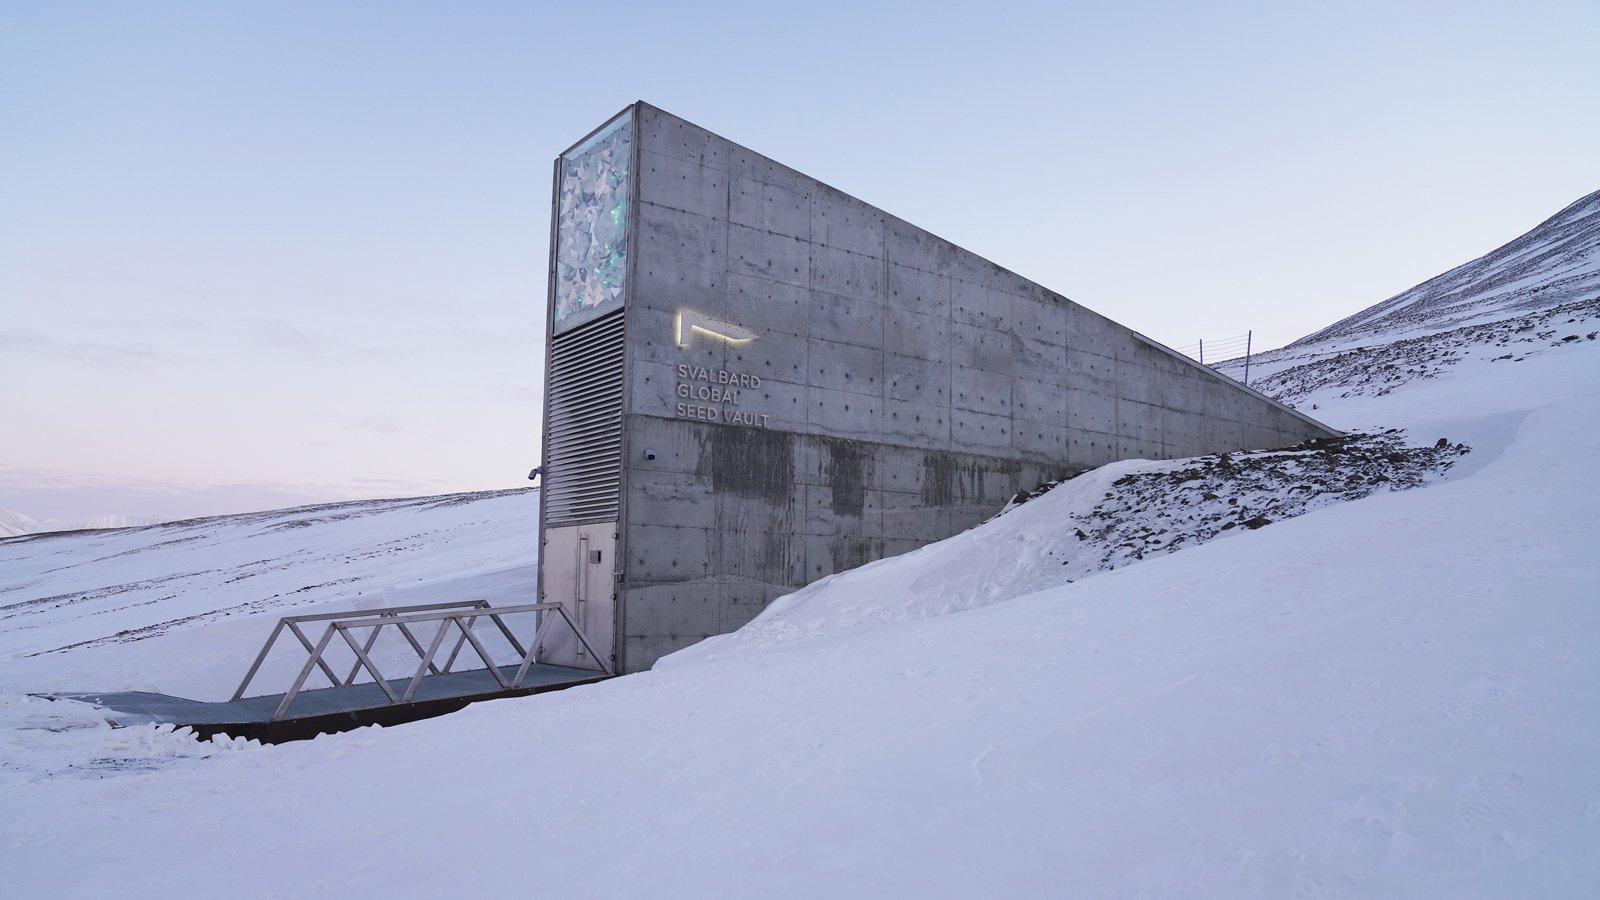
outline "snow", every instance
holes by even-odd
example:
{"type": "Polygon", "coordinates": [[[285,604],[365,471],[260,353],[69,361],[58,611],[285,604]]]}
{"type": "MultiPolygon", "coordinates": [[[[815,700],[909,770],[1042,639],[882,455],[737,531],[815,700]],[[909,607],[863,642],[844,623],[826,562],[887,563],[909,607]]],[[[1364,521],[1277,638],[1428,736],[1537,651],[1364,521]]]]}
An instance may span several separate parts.
{"type": "Polygon", "coordinates": [[[40,524],[29,516],[9,510],[0,509],[0,538],[24,534],[38,530],[40,524]]]}
{"type": "MultiPolygon", "coordinates": [[[[278,618],[282,615],[473,599],[504,605],[528,601],[535,587],[538,491],[525,489],[402,500],[366,501],[174,523],[128,531],[33,535],[0,543],[0,691],[149,690],[197,700],[227,700],[278,618]]],[[[291,672],[304,660],[274,653],[259,676],[264,684],[291,672]]]]}
{"type": "Polygon", "coordinates": [[[1383,335],[1391,339],[1501,318],[1509,312],[1542,309],[1600,295],[1600,190],[1579,199],[1527,233],[1488,254],[1445,273],[1291,344],[1289,348],[1383,335]]]}
{"type": "MultiPolygon", "coordinates": [[[[271,747],[197,741],[154,727],[106,729],[89,706],[22,696],[28,690],[141,686],[225,696],[238,676],[221,651],[248,656],[284,610],[465,592],[526,600],[532,494],[488,495],[319,514],[302,510],[138,531],[0,540],[0,682],[0,870],[18,895],[154,897],[201,887],[243,897],[554,893],[566,897],[1590,897],[1600,882],[1600,533],[1600,341],[1528,343],[1520,361],[1493,361],[1483,332],[1459,333],[1459,322],[1433,332],[1465,360],[1358,390],[1363,377],[1286,379],[1298,405],[1339,428],[1375,432],[1402,426],[1414,444],[1471,445],[1402,465],[1419,486],[1304,508],[1265,527],[1213,533],[1203,504],[1157,503],[1151,486],[1191,467],[1211,479],[1220,463],[1127,461],[1068,481],[962,536],[831,578],[779,602],[740,633],[683,650],[646,673],[554,694],[477,705],[449,717],[271,747]],[[1104,556],[1155,521],[1198,537],[1179,551],[1104,556]],[[1115,543],[1075,537],[1098,508],[1123,511],[1115,543]],[[160,624],[130,641],[118,632],[160,624]]],[[[1280,505],[1291,489],[1243,478],[1226,500],[1280,505]]],[[[1259,454],[1252,471],[1316,472],[1310,456],[1259,454]]],[[[1376,351],[1407,336],[1372,331],[1340,339],[1376,351]]],[[[1505,306],[1502,318],[1543,313],[1505,306]]]]}
{"type": "Polygon", "coordinates": [[[961,611],[1004,601],[1213,540],[1232,537],[1269,524],[1382,491],[1411,489],[1442,477],[1467,454],[1463,446],[1404,448],[1400,433],[1315,442],[1304,449],[1233,454],[1175,461],[1128,460],[1107,465],[1048,489],[988,524],[930,547],[829,577],[774,602],[750,625],[733,634],[713,638],[675,656],[669,665],[783,642],[961,611]]]}
{"type": "Polygon", "coordinates": [[[152,517],[139,517],[116,514],[103,514],[75,520],[65,520],[49,519],[41,523],[28,515],[0,508],[0,538],[46,532],[118,529],[158,524],[164,520],[152,517]]]}

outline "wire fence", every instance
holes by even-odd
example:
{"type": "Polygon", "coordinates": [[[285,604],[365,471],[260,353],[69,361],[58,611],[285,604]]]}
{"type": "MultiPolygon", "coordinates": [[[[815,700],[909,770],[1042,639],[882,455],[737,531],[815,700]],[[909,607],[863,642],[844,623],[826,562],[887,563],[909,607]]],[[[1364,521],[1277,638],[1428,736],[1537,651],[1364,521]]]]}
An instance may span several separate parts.
{"type": "Polygon", "coordinates": [[[1249,366],[1253,340],[1253,331],[1248,331],[1243,335],[1219,339],[1201,339],[1194,344],[1174,348],[1185,355],[1196,360],[1202,364],[1214,367],[1223,363],[1244,360],[1244,375],[1243,382],[1248,386],[1249,376],[1249,366]]]}

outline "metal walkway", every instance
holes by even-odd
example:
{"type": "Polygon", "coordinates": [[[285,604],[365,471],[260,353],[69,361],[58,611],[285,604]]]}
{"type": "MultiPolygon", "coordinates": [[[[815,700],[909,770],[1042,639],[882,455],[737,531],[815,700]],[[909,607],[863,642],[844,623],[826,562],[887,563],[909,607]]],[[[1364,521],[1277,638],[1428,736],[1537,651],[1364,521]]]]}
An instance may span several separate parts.
{"type": "Polygon", "coordinates": [[[229,702],[202,702],[148,692],[56,693],[43,696],[93,703],[111,711],[113,726],[166,722],[191,728],[203,739],[219,733],[271,743],[308,738],[371,724],[393,725],[453,712],[475,701],[531,694],[596,682],[613,676],[608,667],[599,670],[536,662],[551,624],[562,623],[593,659],[601,659],[560,603],[498,607],[476,601],[285,617],[280,620],[229,702]],[[285,692],[247,697],[243,696],[281,635],[292,634],[309,654],[292,684],[285,692]],[[403,677],[386,677],[371,654],[384,628],[392,627],[417,654],[417,667],[403,677]],[[486,619],[521,660],[516,664],[498,665],[473,626],[486,619]],[[337,634],[354,655],[354,663],[341,679],[328,652],[337,634]],[[524,646],[505,617],[532,613],[537,627],[524,646]],[[299,626],[310,621],[327,623],[319,640],[313,645],[299,626]],[[439,623],[425,650],[411,626],[439,623]],[[454,669],[468,646],[483,665],[476,668],[454,669]],[[331,686],[307,690],[305,684],[318,670],[331,686]],[[454,632],[455,640],[443,664],[438,661],[446,638],[454,632]],[[370,680],[356,682],[363,672],[370,680]]]}

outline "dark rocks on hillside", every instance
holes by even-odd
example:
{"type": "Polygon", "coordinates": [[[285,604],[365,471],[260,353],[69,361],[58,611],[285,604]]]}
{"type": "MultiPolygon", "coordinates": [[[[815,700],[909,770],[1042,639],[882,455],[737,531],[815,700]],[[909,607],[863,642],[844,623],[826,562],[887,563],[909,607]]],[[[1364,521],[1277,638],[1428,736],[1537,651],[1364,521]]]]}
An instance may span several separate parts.
{"type": "Polygon", "coordinates": [[[1309,360],[1251,380],[1251,386],[1283,402],[1292,403],[1320,391],[1339,391],[1338,397],[1366,395],[1381,396],[1411,381],[1432,378],[1472,357],[1477,348],[1490,347],[1516,350],[1491,359],[1519,361],[1545,347],[1570,345],[1577,335],[1559,339],[1552,323],[1563,320],[1584,323],[1600,317],[1600,298],[1592,298],[1492,322],[1473,324],[1438,333],[1338,351],[1324,357],[1308,352],[1309,360]]]}
{"type": "MultiPolygon", "coordinates": [[[[1318,440],[1281,450],[1230,453],[1172,462],[1169,467],[1122,475],[1090,512],[1072,515],[1070,528],[1085,552],[1099,558],[1083,561],[1084,569],[1106,571],[1157,554],[1199,544],[1236,529],[1254,530],[1316,509],[1382,492],[1418,487],[1448,470],[1470,448],[1443,438],[1426,447],[1407,447],[1401,430],[1392,430],[1379,434],[1354,434],[1318,440]]],[[[1033,498],[1057,485],[1058,481],[1028,494],[1033,498]]]]}

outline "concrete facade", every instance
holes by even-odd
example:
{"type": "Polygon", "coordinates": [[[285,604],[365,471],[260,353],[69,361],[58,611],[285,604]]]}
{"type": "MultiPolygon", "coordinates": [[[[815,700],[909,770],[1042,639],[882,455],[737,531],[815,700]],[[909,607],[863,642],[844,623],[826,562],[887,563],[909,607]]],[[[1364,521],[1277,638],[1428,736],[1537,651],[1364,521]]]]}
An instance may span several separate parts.
{"type": "MultiPolygon", "coordinates": [[[[774,599],[828,574],[942,539],[979,523],[1021,490],[1121,458],[1181,458],[1216,451],[1292,445],[1333,431],[1065,298],[876,208],[642,102],[633,106],[633,191],[625,317],[614,616],[616,662],[625,672],[646,669],[662,655],[743,625],[774,599]]],[[[541,561],[542,592],[557,601],[564,590],[541,561]]],[[[562,460],[546,451],[549,478],[558,479],[562,460]]]]}

